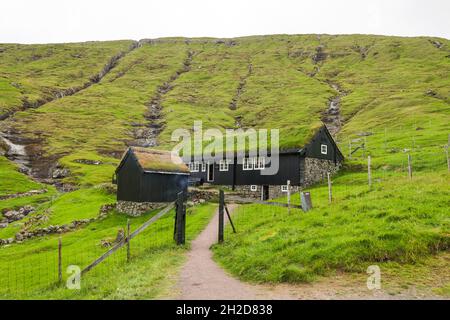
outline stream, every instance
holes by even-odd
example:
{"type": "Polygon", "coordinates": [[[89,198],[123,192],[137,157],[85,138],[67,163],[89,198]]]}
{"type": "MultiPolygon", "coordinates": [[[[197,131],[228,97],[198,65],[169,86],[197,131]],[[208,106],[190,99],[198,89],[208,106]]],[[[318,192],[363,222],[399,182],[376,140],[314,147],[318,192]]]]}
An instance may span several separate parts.
{"type": "Polygon", "coordinates": [[[334,136],[338,133],[342,126],[340,112],[340,101],[342,97],[346,95],[346,94],[338,85],[333,83],[328,83],[334,90],[338,92],[338,95],[335,96],[330,100],[328,108],[324,113],[322,119],[331,135],[334,136]]]}
{"type": "Polygon", "coordinates": [[[24,145],[16,144],[4,136],[0,134],[0,139],[5,143],[8,148],[8,150],[6,150],[5,156],[10,160],[14,162],[19,165],[20,169],[20,171],[24,173],[29,172],[30,172],[30,161],[29,156],[28,156],[24,145]]]}

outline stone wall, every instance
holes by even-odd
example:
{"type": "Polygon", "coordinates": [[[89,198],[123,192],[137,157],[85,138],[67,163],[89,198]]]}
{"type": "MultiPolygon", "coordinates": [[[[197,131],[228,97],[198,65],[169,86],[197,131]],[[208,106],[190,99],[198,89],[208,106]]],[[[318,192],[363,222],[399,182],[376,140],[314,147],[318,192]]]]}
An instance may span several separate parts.
{"type": "Polygon", "coordinates": [[[156,209],[161,208],[167,205],[168,203],[145,202],[141,202],[125,201],[120,200],[119,202],[118,200],[116,207],[117,211],[134,217],[139,216],[148,211],[156,209]]]}
{"type": "Polygon", "coordinates": [[[262,186],[257,185],[257,190],[255,191],[251,191],[251,186],[249,185],[238,185],[240,186],[235,186],[235,192],[239,194],[241,196],[247,198],[251,198],[258,199],[258,201],[261,197],[261,190],[262,186]]]}
{"type": "Polygon", "coordinates": [[[340,168],[340,163],[335,164],[334,161],[305,157],[305,168],[304,181],[302,186],[309,186],[320,181],[326,181],[327,177],[327,172],[330,172],[331,175],[335,174],[340,168]]]}
{"type": "Polygon", "coordinates": [[[218,192],[216,189],[206,190],[208,189],[193,188],[193,187],[188,189],[188,200],[189,200],[195,203],[198,202],[213,201],[217,201],[218,197],[218,192]]]}
{"type": "Polygon", "coordinates": [[[45,213],[36,215],[27,220],[23,225],[21,230],[15,234],[15,238],[0,239],[0,245],[7,245],[16,242],[21,242],[27,239],[44,236],[51,234],[59,233],[59,234],[75,230],[76,229],[89,223],[106,218],[109,212],[113,210],[117,206],[114,204],[106,204],[101,206],[98,216],[94,218],[78,220],[75,220],[68,224],[60,225],[51,225],[47,227],[43,228],[36,228],[31,230],[31,228],[34,224],[42,221],[46,221],[48,217],[45,213]]]}
{"type": "MultiPolygon", "coordinates": [[[[253,198],[259,200],[261,199],[261,191],[262,187],[261,185],[257,185],[257,190],[255,191],[251,191],[251,186],[249,185],[242,185],[240,186],[236,186],[235,189],[236,193],[237,193],[241,196],[247,198],[253,198]]],[[[281,190],[281,186],[279,185],[269,185],[269,199],[272,199],[284,196],[288,195],[287,194],[287,192],[282,192],[281,190]]],[[[300,189],[296,186],[291,186],[291,194],[298,191],[300,189]]]]}
{"type": "MultiPolygon", "coordinates": [[[[269,186],[269,199],[280,198],[278,197],[283,197],[287,196],[287,192],[282,192],[281,190],[281,186],[279,185],[272,185],[274,186],[269,186]]],[[[297,186],[290,186],[290,189],[291,195],[294,193],[299,191],[299,187],[297,186]]]]}

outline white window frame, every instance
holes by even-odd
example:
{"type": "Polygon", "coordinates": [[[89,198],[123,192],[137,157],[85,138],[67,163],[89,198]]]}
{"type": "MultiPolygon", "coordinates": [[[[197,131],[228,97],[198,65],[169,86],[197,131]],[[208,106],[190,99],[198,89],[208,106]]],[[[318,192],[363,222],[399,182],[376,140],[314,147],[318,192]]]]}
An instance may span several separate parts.
{"type": "Polygon", "coordinates": [[[229,161],[227,160],[220,160],[219,163],[219,171],[224,172],[229,170],[229,161]]]}
{"type": "Polygon", "coordinates": [[[254,158],[243,158],[243,161],[242,166],[243,170],[247,171],[248,170],[253,170],[254,166],[254,158]]]}
{"type": "Polygon", "coordinates": [[[254,169],[257,170],[264,170],[265,168],[265,157],[257,157],[259,158],[254,158],[254,169]]]}
{"type": "Polygon", "coordinates": [[[195,162],[191,162],[189,165],[189,170],[192,172],[199,172],[199,162],[197,161],[193,161],[195,162]]]}
{"type": "Polygon", "coordinates": [[[201,170],[202,172],[206,172],[206,167],[207,167],[205,162],[202,162],[201,166],[201,170]]]}
{"type": "Polygon", "coordinates": [[[250,189],[252,192],[256,192],[257,190],[257,185],[252,185],[251,184],[250,189]]]}
{"type": "Polygon", "coordinates": [[[286,192],[287,194],[288,190],[288,185],[281,185],[281,192],[286,192]]]}
{"type": "Polygon", "coordinates": [[[321,144],[321,154],[326,154],[324,155],[328,154],[328,146],[325,144],[321,144]]]}

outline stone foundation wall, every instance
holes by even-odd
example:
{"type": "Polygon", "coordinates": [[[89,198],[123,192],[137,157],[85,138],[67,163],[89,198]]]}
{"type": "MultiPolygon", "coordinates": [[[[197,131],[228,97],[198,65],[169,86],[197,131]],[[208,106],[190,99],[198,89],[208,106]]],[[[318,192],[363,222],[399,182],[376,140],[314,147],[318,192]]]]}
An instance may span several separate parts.
{"type": "MultiPolygon", "coordinates": [[[[257,185],[257,190],[255,191],[251,191],[251,186],[249,185],[243,185],[239,186],[236,186],[235,189],[236,192],[243,197],[248,198],[253,198],[259,200],[261,199],[261,191],[262,187],[261,185],[257,185]]],[[[282,192],[281,190],[281,186],[279,185],[269,185],[269,199],[277,198],[279,197],[286,196],[288,192],[282,192]]],[[[291,194],[298,191],[300,189],[296,186],[291,186],[291,194]]]]}
{"type": "Polygon", "coordinates": [[[249,185],[238,185],[240,186],[235,186],[235,192],[242,196],[242,197],[249,198],[260,199],[261,195],[261,186],[258,185],[256,191],[251,191],[251,186],[249,185]]]}
{"type": "MultiPolygon", "coordinates": [[[[269,199],[271,199],[278,198],[283,196],[287,196],[287,192],[282,192],[281,190],[281,186],[279,185],[275,186],[269,186],[269,199]]],[[[294,193],[299,191],[299,187],[297,186],[291,186],[290,189],[291,195],[294,193]]]]}
{"type": "Polygon", "coordinates": [[[142,202],[125,201],[119,200],[117,203],[116,207],[117,211],[134,217],[139,216],[148,211],[163,207],[167,205],[167,203],[142,202]]]}
{"type": "Polygon", "coordinates": [[[190,200],[194,202],[199,202],[212,201],[218,199],[218,191],[214,189],[212,190],[207,190],[196,188],[189,188],[188,191],[188,200],[190,200]]]}
{"type": "Polygon", "coordinates": [[[305,171],[303,185],[301,186],[309,186],[315,183],[322,181],[326,181],[327,177],[327,172],[330,172],[331,175],[335,174],[340,168],[340,163],[335,164],[334,161],[312,158],[308,158],[308,156],[305,160],[305,171]]]}

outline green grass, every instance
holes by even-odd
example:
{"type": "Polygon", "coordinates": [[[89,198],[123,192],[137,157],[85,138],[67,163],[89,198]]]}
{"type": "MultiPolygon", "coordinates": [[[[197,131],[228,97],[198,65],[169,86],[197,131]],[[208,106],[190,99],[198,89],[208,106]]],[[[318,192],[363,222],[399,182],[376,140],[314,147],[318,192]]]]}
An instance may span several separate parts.
{"type": "Polygon", "coordinates": [[[33,103],[40,100],[50,99],[57,90],[80,86],[89,81],[90,77],[101,71],[107,60],[122,51],[127,51],[133,41],[94,42],[63,44],[41,45],[0,44],[3,50],[0,54],[0,89],[2,93],[0,97],[0,114],[9,111],[14,111],[20,109],[24,100],[33,103]]]}
{"type": "MultiPolygon", "coordinates": [[[[377,182],[369,192],[363,173],[344,173],[333,181],[334,203],[328,206],[328,193],[326,185],[310,188],[314,209],[306,213],[294,209],[289,216],[286,208],[260,205],[242,205],[234,216],[234,221],[238,232],[235,236],[228,230],[228,238],[223,245],[214,246],[215,258],[227,269],[242,279],[261,282],[308,282],[334,271],[361,272],[371,264],[387,261],[394,261],[400,263],[414,263],[427,256],[450,247],[450,217],[448,213],[450,194],[448,189],[449,177],[447,172],[442,171],[437,173],[418,173],[411,183],[405,176],[394,175],[377,182]]],[[[298,203],[298,194],[292,200],[298,203]]]]}
{"type": "Polygon", "coordinates": [[[26,192],[32,190],[45,189],[50,188],[43,185],[35,182],[29,179],[24,175],[17,171],[17,166],[9,161],[4,157],[0,155],[0,196],[12,195],[13,194],[26,192]]]}
{"type": "MultiPolygon", "coordinates": [[[[131,242],[132,261],[126,265],[126,250],[122,249],[82,277],[81,290],[71,290],[54,286],[57,279],[57,235],[27,241],[23,243],[0,248],[1,253],[0,266],[2,277],[0,288],[0,296],[4,298],[39,299],[45,298],[60,299],[127,299],[132,298],[149,299],[165,294],[172,283],[174,275],[184,260],[184,254],[190,243],[208,222],[217,206],[211,203],[190,208],[187,215],[186,246],[176,247],[173,238],[173,211],[164,216],[131,242]]],[[[68,265],[77,265],[83,268],[108,249],[101,246],[101,240],[114,240],[118,229],[125,227],[128,217],[122,214],[114,213],[103,220],[91,223],[87,227],[62,235],[63,250],[62,250],[64,272],[68,265]]],[[[158,211],[136,218],[130,218],[132,232],[158,211]]],[[[64,273],[64,282],[68,276],[64,273]]]]}
{"type": "MultiPolygon", "coordinates": [[[[160,135],[158,148],[171,149],[174,144],[171,140],[172,130],[179,128],[192,130],[193,120],[203,120],[203,128],[234,129],[238,117],[244,128],[280,128],[280,145],[284,147],[301,146],[318,124],[331,98],[338,94],[328,83],[337,83],[347,94],[340,99],[344,125],[337,138],[342,152],[347,156],[349,141],[359,138],[352,146],[362,143],[361,132],[367,132],[365,152],[357,151],[333,183],[334,198],[333,206],[327,206],[326,186],[320,185],[311,189],[315,208],[312,212],[285,217],[284,212],[271,212],[259,207],[250,207],[236,217],[245,222],[242,230],[221,248],[215,248],[216,257],[228,269],[245,279],[257,281],[308,281],[334,270],[362,270],[364,265],[387,255],[389,261],[403,264],[417,261],[448,244],[448,177],[443,147],[448,141],[450,117],[449,40],[438,39],[444,46],[440,49],[435,48],[428,37],[407,38],[363,35],[276,35],[237,38],[235,47],[215,43],[213,38],[207,43],[178,41],[143,45],[125,55],[113,70],[98,83],[73,95],[52,101],[39,108],[19,111],[10,119],[0,122],[0,130],[17,129],[23,137],[41,138],[42,151],[47,155],[58,155],[58,162],[72,172],[63,182],[75,185],[79,190],[63,194],[18,172],[16,166],[0,155],[0,196],[44,188],[49,190],[46,194],[0,201],[0,211],[18,208],[27,204],[35,205],[38,214],[48,214],[48,220],[31,228],[38,228],[96,216],[101,205],[113,202],[115,197],[103,188],[110,181],[118,160],[111,153],[121,154],[133,136],[133,123],[146,124],[147,105],[159,87],[180,70],[189,50],[195,52],[190,69],[171,84],[174,88],[162,97],[163,130],[160,135]],[[242,78],[247,76],[249,63],[253,67],[234,111],[229,107],[242,78]],[[366,185],[366,158],[369,153],[372,157],[374,189],[369,192],[366,185]],[[405,179],[407,153],[412,155],[414,172],[413,184],[405,179]],[[320,45],[327,58],[316,63],[312,60],[320,45]],[[101,165],[80,164],[78,160],[101,160],[101,165]]],[[[93,75],[99,72],[111,57],[130,48],[131,40],[66,44],[33,45],[3,44],[0,56],[0,113],[20,110],[25,101],[34,102],[47,99],[59,90],[82,85],[93,75]]],[[[117,280],[112,271],[92,278],[92,288],[77,295],[61,289],[42,293],[42,297],[116,298],[139,297],[155,297],[167,287],[166,277],[152,270],[182,261],[183,250],[170,249],[153,253],[142,261],[116,267],[128,276],[117,280]],[[144,282],[143,287],[132,281],[143,271],[145,265],[149,271],[142,275],[154,288],[144,282]]],[[[4,257],[17,266],[17,271],[39,252],[54,249],[56,237],[47,237],[0,249],[9,254],[4,257]]],[[[102,237],[113,236],[125,218],[116,215],[63,236],[72,245],[87,238],[97,243],[102,237]]],[[[0,230],[0,238],[14,237],[28,218],[0,230]]],[[[14,297],[24,297],[23,292],[14,297]]]]}

